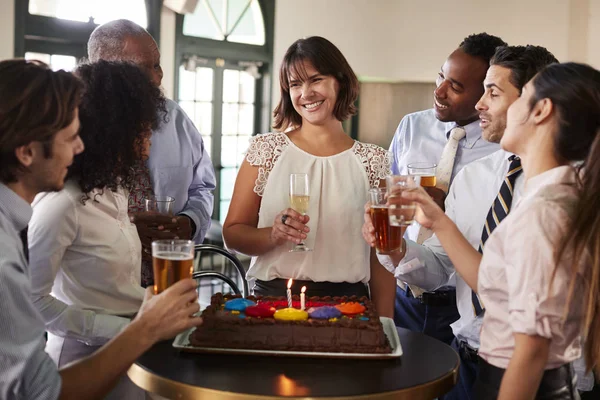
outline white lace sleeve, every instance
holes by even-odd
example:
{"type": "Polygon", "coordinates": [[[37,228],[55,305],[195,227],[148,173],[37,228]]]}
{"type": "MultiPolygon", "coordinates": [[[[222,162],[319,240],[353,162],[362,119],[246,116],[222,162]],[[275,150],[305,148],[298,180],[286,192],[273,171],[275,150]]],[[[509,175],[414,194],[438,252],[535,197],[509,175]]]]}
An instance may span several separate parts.
{"type": "Polygon", "coordinates": [[[281,154],[288,144],[285,134],[281,133],[268,133],[257,135],[251,138],[248,150],[246,154],[246,160],[251,165],[258,166],[258,176],[255,182],[254,192],[262,196],[270,172],[281,154]]]}
{"type": "Polygon", "coordinates": [[[379,187],[380,180],[391,174],[391,154],[386,150],[376,145],[372,144],[357,142],[354,152],[359,159],[366,171],[369,181],[371,187],[379,187]]]}

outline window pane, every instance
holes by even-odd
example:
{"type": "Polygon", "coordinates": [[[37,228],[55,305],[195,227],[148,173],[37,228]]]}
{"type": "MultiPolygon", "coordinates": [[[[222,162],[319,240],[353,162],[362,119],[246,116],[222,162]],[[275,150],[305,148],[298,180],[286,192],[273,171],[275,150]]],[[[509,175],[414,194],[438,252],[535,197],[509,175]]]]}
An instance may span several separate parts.
{"type": "Polygon", "coordinates": [[[242,14],[246,9],[251,0],[228,0],[227,19],[227,27],[226,32],[230,34],[234,26],[238,20],[242,15],[242,14]]]}
{"type": "Polygon", "coordinates": [[[213,68],[198,67],[196,70],[196,100],[203,101],[212,101],[213,97],[213,68]]]}
{"type": "MultiPolygon", "coordinates": [[[[183,35],[190,36],[199,37],[217,40],[224,40],[224,36],[218,24],[212,16],[210,12],[205,0],[200,0],[193,14],[187,14],[184,16],[183,31],[183,35]]],[[[219,14],[214,9],[216,18],[219,18],[219,14]]]]}
{"type": "Polygon", "coordinates": [[[241,71],[240,74],[240,100],[239,98],[240,103],[254,103],[255,99],[255,91],[256,81],[254,77],[245,71],[241,71]]]}
{"type": "Polygon", "coordinates": [[[181,108],[182,108],[189,118],[193,120],[195,115],[195,111],[194,102],[192,101],[179,101],[179,104],[181,108]]]}
{"type": "Polygon", "coordinates": [[[223,103],[222,116],[222,135],[233,135],[237,134],[239,105],[236,103],[223,103]]]}
{"type": "Polygon", "coordinates": [[[221,165],[224,167],[236,167],[237,163],[237,136],[222,136],[221,147],[221,165]]]}
{"type": "Polygon", "coordinates": [[[249,145],[250,136],[239,136],[237,139],[237,155],[236,166],[240,167],[243,162],[246,153],[249,145]]]}
{"type": "Polygon", "coordinates": [[[131,20],[146,28],[147,26],[147,13],[145,0],[105,0],[101,1],[93,0],[29,0],[29,14],[39,15],[77,21],[86,22],[92,17],[95,23],[101,24],[108,21],[123,18],[131,20]]]}
{"type": "Polygon", "coordinates": [[[178,95],[180,100],[187,100],[189,101],[194,100],[194,91],[196,76],[195,72],[186,70],[182,64],[179,69],[179,88],[178,95]]]}
{"type": "Polygon", "coordinates": [[[220,204],[220,213],[219,220],[221,224],[224,224],[230,204],[230,200],[225,200],[227,201],[221,201],[220,204]]]}
{"type": "MultiPolygon", "coordinates": [[[[222,200],[230,200],[232,196],[234,184],[235,184],[235,180],[237,173],[237,168],[223,168],[220,173],[221,177],[220,196],[222,200]]],[[[223,210],[220,211],[223,212],[223,210]]]]}
{"type": "Polygon", "coordinates": [[[207,153],[208,153],[210,157],[212,153],[212,136],[208,135],[202,135],[203,140],[205,149],[207,153]]]}
{"type": "Polygon", "coordinates": [[[249,136],[252,135],[254,128],[254,105],[246,104],[241,104],[239,107],[239,112],[238,133],[241,135],[245,135],[249,136]]]}
{"type": "Polygon", "coordinates": [[[212,103],[208,102],[197,102],[195,115],[194,122],[199,132],[203,135],[212,135],[212,112],[213,110],[212,103]]]}
{"type": "Polygon", "coordinates": [[[263,15],[257,0],[252,0],[252,4],[245,13],[233,32],[226,39],[231,42],[243,43],[257,45],[264,45],[266,41],[265,38],[264,22],[263,15]]]}
{"type": "Polygon", "coordinates": [[[225,68],[223,76],[223,102],[239,102],[239,94],[240,90],[239,86],[240,84],[239,80],[240,72],[236,70],[226,69],[225,68]]]}
{"type": "Polygon", "coordinates": [[[56,71],[62,69],[66,71],[70,71],[74,70],[77,64],[77,60],[74,56],[60,55],[53,55],[41,53],[26,52],[25,59],[30,60],[38,60],[43,62],[49,65],[52,70],[56,71]]]}

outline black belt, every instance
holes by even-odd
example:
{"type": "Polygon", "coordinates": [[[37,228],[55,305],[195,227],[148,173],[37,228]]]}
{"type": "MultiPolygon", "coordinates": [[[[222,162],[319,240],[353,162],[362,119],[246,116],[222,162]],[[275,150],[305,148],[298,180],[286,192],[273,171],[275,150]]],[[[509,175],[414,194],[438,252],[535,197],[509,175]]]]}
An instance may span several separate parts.
{"type": "MultiPolygon", "coordinates": [[[[574,399],[578,398],[576,388],[574,375],[570,364],[565,364],[561,366],[550,370],[545,370],[536,395],[536,399],[574,399]]],[[[479,357],[479,364],[478,381],[475,386],[475,392],[476,398],[487,399],[497,396],[505,370],[494,366],[488,363],[483,359],[479,357]]]]}
{"type": "Polygon", "coordinates": [[[456,304],[456,290],[445,290],[429,292],[424,292],[421,296],[415,297],[411,290],[409,286],[407,286],[406,289],[407,294],[411,297],[418,299],[420,303],[428,306],[441,307],[450,306],[456,304]]]}
{"type": "Polygon", "coordinates": [[[478,361],[478,349],[476,349],[470,346],[467,342],[462,340],[458,340],[458,345],[460,353],[462,359],[473,362],[477,363],[478,361]]]}

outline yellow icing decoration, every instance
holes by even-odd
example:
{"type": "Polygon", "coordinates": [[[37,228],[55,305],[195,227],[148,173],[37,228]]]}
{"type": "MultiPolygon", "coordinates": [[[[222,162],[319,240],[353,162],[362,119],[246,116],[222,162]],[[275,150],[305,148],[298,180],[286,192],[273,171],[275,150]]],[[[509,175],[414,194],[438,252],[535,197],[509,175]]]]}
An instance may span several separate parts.
{"type": "Polygon", "coordinates": [[[235,310],[231,311],[231,314],[238,315],[236,314],[241,314],[239,313],[241,312],[235,310]]]}
{"type": "Polygon", "coordinates": [[[298,309],[290,308],[283,308],[285,309],[280,309],[275,312],[273,317],[277,320],[290,321],[300,321],[307,320],[309,316],[307,312],[298,309]]]}
{"type": "Polygon", "coordinates": [[[327,321],[332,322],[337,322],[338,320],[338,318],[331,318],[327,321]]]}

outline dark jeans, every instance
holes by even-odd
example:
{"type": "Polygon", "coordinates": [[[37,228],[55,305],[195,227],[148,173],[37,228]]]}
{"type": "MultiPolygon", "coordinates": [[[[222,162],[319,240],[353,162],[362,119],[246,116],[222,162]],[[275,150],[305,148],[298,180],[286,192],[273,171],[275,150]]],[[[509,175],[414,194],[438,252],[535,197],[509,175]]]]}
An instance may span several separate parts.
{"type": "MultiPolygon", "coordinates": [[[[292,293],[300,293],[301,287],[306,285],[307,289],[307,297],[317,296],[321,297],[330,296],[351,296],[355,295],[359,297],[365,296],[369,297],[367,286],[363,282],[351,283],[343,282],[339,283],[327,282],[318,282],[297,280],[293,280],[292,289],[292,293]]],[[[268,281],[262,281],[257,279],[252,290],[254,295],[269,296],[285,296],[287,287],[288,279],[276,279],[268,281]]]]}
{"type": "Polygon", "coordinates": [[[458,381],[451,391],[439,398],[441,400],[474,400],[473,389],[477,376],[478,370],[478,358],[475,350],[469,348],[464,342],[460,343],[455,337],[451,345],[459,355],[460,359],[460,363],[458,381]]]}
{"type": "Polygon", "coordinates": [[[445,343],[451,346],[454,336],[450,324],[454,322],[460,317],[456,306],[455,295],[448,305],[437,305],[435,306],[422,304],[421,300],[414,298],[410,292],[404,290],[397,286],[394,315],[395,325],[412,331],[424,333],[445,343]]]}
{"type": "MultiPolygon", "coordinates": [[[[579,400],[580,398],[576,388],[575,379],[575,375],[570,364],[565,364],[560,367],[545,371],[535,397],[536,400],[579,400]]],[[[494,366],[479,357],[479,373],[473,390],[476,400],[495,400],[498,396],[501,383],[505,370],[494,366]]]]}

